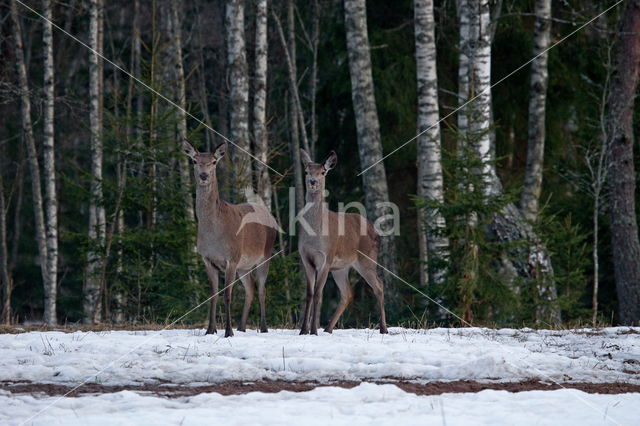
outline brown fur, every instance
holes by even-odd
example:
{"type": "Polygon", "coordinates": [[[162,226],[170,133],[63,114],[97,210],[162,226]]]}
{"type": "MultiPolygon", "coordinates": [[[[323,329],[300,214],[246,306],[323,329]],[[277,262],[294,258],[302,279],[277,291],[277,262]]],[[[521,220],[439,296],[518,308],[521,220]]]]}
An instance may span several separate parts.
{"type": "Polygon", "coordinates": [[[310,207],[303,216],[314,232],[310,232],[300,225],[299,250],[307,283],[307,300],[300,334],[317,334],[323,289],[330,272],[340,290],[341,300],[325,332],[332,332],[339,318],[353,298],[353,291],[348,280],[348,274],[351,267],[357,270],[371,287],[378,301],[380,312],[380,333],[387,333],[384,306],[384,291],[382,282],[377,276],[377,264],[370,259],[377,260],[379,245],[379,237],[372,224],[359,214],[349,213],[338,213],[329,211],[324,200],[324,192],[326,173],[337,163],[337,157],[333,151],[324,164],[313,163],[308,154],[301,150],[306,173],[306,202],[310,207]]]}
{"type": "Polygon", "coordinates": [[[218,287],[218,274],[222,271],[225,275],[225,288],[224,297],[226,326],[225,337],[232,336],[230,308],[234,280],[237,274],[245,289],[245,303],[238,331],[245,331],[247,319],[257,286],[260,306],[260,330],[267,333],[265,306],[265,284],[269,266],[269,260],[276,235],[276,221],[265,206],[253,203],[233,204],[220,199],[216,175],[216,164],[226,151],[226,144],[219,145],[213,153],[198,153],[188,142],[184,142],[183,151],[193,159],[197,185],[196,198],[196,213],[198,218],[197,249],[204,261],[210,283],[212,296],[207,334],[216,333],[216,310],[218,287]],[[252,221],[242,221],[250,216],[252,221]]]}

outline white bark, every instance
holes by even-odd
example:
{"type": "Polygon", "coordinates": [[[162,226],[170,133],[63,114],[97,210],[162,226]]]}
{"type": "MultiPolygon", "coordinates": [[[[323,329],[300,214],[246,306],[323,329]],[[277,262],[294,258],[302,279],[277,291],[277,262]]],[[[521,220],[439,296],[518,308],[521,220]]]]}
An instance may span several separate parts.
{"type": "Polygon", "coordinates": [[[227,63],[229,75],[229,109],[230,139],[241,148],[230,146],[231,158],[233,162],[235,175],[235,192],[239,197],[241,192],[237,190],[251,184],[251,176],[250,157],[243,152],[240,148],[250,153],[249,129],[248,124],[248,83],[244,20],[244,0],[226,0],[225,17],[225,25],[227,52],[227,63]]]}
{"type": "Polygon", "coordinates": [[[255,155],[260,161],[255,163],[255,170],[258,194],[262,199],[266,206],[271,206],[272,190],[269,176],[268,169],[265,165],[268,161],[268,136],[266,122],[267,78],[267,61],[268,57],[267,24],[268,12],[267,14],[268,0],[256,0],[255,55],[254,84],[253,121],[253,133],[255,148],[255,155]]]}
{"type": "MultiPolygon", "coordinates": [[[[174,73],[176,93],[176,103],[180,108],[176,109],[177,117],[177,129],[179,145],[187,138],[187,121],[186,106],[185,79],[182,50],[182,45],[181,26],[178,9],[182,3],[175,0],[171,0],[170,15],[170,22],[172,46],[171,50],[174,69],[174,73]]],[[[188,221],[195,223],[195,214],[193,200],[191,193],[191,168],[186,156],[179,153],[180,182],[185,196],[185,213],[188,221]]]]}
{"type": "Polygon", "coordinates": [[[54,136],[54,71],[53,48],[52,15],[52,6],[50,0],[43,0],[44,18],[43,44],[45,61],[44,66],[44,91],[45,95],[44,110],[44,135],[43,152],[46,222],[46,240],[47,250],[46,267],[48,278],[46,282],[45,293],[44,322],[49,325],[57,324],[56,307],[58,250],[58,230],[56,182],[54,136]]]}
{"type": "MultiPolygon", "coordinates": [[[[457,4],[459,25],[459,42],[458,47],[459,51],[458,56],[459,60],[458,69],[458,105],[462,105],[468,100],[469,84],[469,61],[470,51],[469,20],[469,4],[468,0],[458,0],[457,4]]],[[[462,108],[457,115],[458,145],[460,147],[466,146],[466,133],[468,125],[467,120],[467,112],[466,108],[462,108]]]]}
{"type": "MultiPolygon", "coordinates": [[[[38,157],[31,118],[31,107],[25,58],[23,48],[21,24],[16,2],[11,1],[11,14],[14,31],[14,44],[16,60],[16,67],[20,91],[22,133],[27,149],[27,156],[31,175],[33,199],[35,226],[35,234],[38,248],[40,267],[45,291],[52,289],[49,280],[50,276],[47,271],[47,263],[46,224],[45,224],[40,172],[38,157]]],[[[47,299],[44,306],[48,304],[47,299]]]]}
{"type": "MultiPolygon", "coordinates": [[[[389,197],[385,167],[382,161],[383,155],[377,110],[375,99],[366,16],[366,0],[345,0],[345,20],[347,44],[352,92],[352,100],[355,114],[360,162],[361,170],[368,169],[362,176],[365,196],[365,202],[370,220],[374,221],[379,218],[390,213],[388,208],[382,207],[380,203],[389,202],[389,197]]],[[[379,257],[380,263],[388,269],[395,272],[395,243],[392,235],[381,238],[380,253],[379,257]]],[[[393,283],[388,274],[384,274],[387,293],[392,296],[388,300],[393,300],[397,295],[392,287],[393,283]]],[[[392,219],[381,221],[380,228],[385,232],[393,228],[392,219]]]]}
{"type": "MultiPolygon", "coordinates": [[[[102,286],[100,275],[102,258],[101,249],[104,244],[106,229],[105,211],[103,204],[103,190],[102,181],[103,177],[102,100],[102,73],[101,58],[92,52],[89,58],[89,90],[90,110],[89,114],[91,153],[91,199],[89,209],[89,236],[93,248],[88,254],[88,263],[85,274],[85,285],[83,290],[85,323],[96,323],[101,321],[102,303],[102,286]]],[[[89,46],[102,55],[102,49],[100,32],[102,13],[102,0],[90,0],[89,46]]]]}
{"type": "MultiPolygon", "coordinates": [[[[482,166],[477,172],[483,175],[485,196],[496,196],[502,194],[502,186],[497,174],[496,165],[491,139],[491,30],[490,9],[488,0],[475,1],[469,0],[460,0],[460,11],[466,11],[469,25],[468,39],[464,44],[468,46],[468,68],[469,74],[467,99],[476,98],[466,109],[468,138],[476,155],[482,160],[482,166]]],[[[529,241],[529,247],[517,246],[509,250],[509,256],[502,259],[507,271],[511,271],[519,276],[535,280],[537,293],[541,303],[537,307],[536,317],[539,322],[552,323],[560,323],[560,311],[555,304],[557,293],[552,277],[553,273],[550,259],[544,246],[514,204],[508,204],[498,213],[494,214],[493,222],[490,227],[490,231],[497,240],[502,242],[529,241]]]]}
{"type": "Polygon", "coordinates": [[[551,0],[535,0],[535,13],[536,17],[534,33],[534,46],[532,54],[535,58],[531,65],[531,71],[528,126],[528,143],[527,160],[522,193],[520,201],[520,208],[523,214],[528,220],[533,222],[537,219],[539,207],[539,199],[542,187],[545,135],[545,128],[546,98],[548,82],[548,53],[542,53],[550,46],[551,24],[551,0]]]}
{"type": "MultiPolygon", "coordinates": [[[[436,62],[435,26],[433,11],[433,0],[414,0],[418,111],[417,121],[419,133],[425,132],[417,139],[417,165],[418,169],[417,186],[418,194],[422,199],[439,202],[444,201],[439,116],[437,71],[436,62]]],[[[423,287],[429,283],[429,271],[426,263],[430,254],[442,258],[447,256],[449,241],[444,235],[445,219],[437,209],[424,208],[418,210],[419,238],[420,259],[422,263],[420,276],[423,287]]],[[[431,270],[431,281],[439,285],[444,279],[444,270],[431,270]]]]}
{"type": "Polygon", "coordinates": [[[469,86],[468,99],[476,97],[472,104],[467,109],[468,131],[472,135],[474,151],[483,162],[482,173],[485,179],[485,190],[488,196],[500,194],[502,188],[497,176],[493,154],[490,131],[492,119],[491,114],[491,32],[490,9],[488,0],[479,1],[469,1],[469,34],[471,43],[469,69],[469,86]]]}

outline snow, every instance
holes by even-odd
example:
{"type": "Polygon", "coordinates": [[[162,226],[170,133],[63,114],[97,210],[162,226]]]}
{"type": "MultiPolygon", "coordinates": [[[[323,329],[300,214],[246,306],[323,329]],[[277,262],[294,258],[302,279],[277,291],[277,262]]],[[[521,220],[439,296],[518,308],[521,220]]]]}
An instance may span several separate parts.
{"type": "Polygon", "coordinates": [[[336,425],[385,424],[422,425],[426,424],[469,425],[517,424],[522,425],[582,425],[637,424],[640,394],[603,395],[589,394],[574,390],[534,391],[515,393],[488,390],[477,393],[447,394],[436,396],[417,396],[403,391],[391,384],[380,385],[364,383],[352,389],[324,387],[301,393],[281,392],[276,394],[254,393],[226,397],[215,393],[205,393],[192,397],[169,399],[140,394],[129,391],[72,398],[39,397],[0,393],[0,424],[17,425],[23,423],[48,426],[57,424],[74,425],[165,424],[222,424],[226,426],[250,424],[275,425],[297,423],[307,425],[325,425],[329,421],[336,425]]]}
{"type": "Polygon", "coordinates": [[[185,385],[199,385],[230,380],[256,381],[265,379],[298,381],[373,380],[391,377],[417,381],[482,380],[510,381],[536,379],[551,382],[619,382],[640,383],[640,329],[614,328],[557,331],[553,330],[464,328],[419,330],[391,328],[389,335],[381,335],[375,330],[335,330],[333,334],[322,333],[318,336],[299,336],[297,330],[271,330],[266,334],[249,331],[228,339],[205,334],[202,330],[74,332],[36,332],[0,335],[0,380],[76,385],[86,381],[114,385],[168,382],[185,385]]]}

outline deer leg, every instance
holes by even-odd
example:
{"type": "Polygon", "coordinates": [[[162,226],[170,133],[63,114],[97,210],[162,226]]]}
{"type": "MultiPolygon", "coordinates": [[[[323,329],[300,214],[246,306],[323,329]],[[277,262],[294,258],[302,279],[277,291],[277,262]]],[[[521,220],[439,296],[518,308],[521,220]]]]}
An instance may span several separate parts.
{"type": "Polygon", "coordinates": [[[319,324],[321,303],[322,303],[322,296],[324,287],[328,278],[329,268],[325,265],[318,274],[315,288],[313,296],[313,312],[310,333],[317,335],[317,329],[319,324]]]}
{"type": "Polygon", "coordinates": [[[348,305],[353,300],[353,291],[348,280],[349,268],[346,268],[341,270],[333,271],[332,275],[340,291],[341,299],[335,312],[328,326],[323,330],[326,332],[331,333],[339,319],[348,305]]]}
{"type": "Polygon", "coordinates": [[[255,293],[256,288],[255,283],[250,271],[241,270],[243,271],[238,271],[238,274],[243,285],[245,292],[244,308],[243,309],[241,320],[238,326],[238,331],[246,332],[246,325],[251,306],[254,299],[255,293]]]}
{"type": "Polygon", "coordinates": [[[269,267],[269,262],[266,262],[256,269],[256,278],[258,290],[259,303],[260,307],[260,331],[264,333],[268,332],[266,320],[266,305],[265,307],[266,299],[266,281],[268,273],[269,267]]]}
{"type": "Polygon", "coordinates": [[[309,334],[309,329],[310,315],[313,302],[314,287],[315,281],[315,268],[310,264],[308,262],[304,256],[302,258],[303,268],[307,283],[307,287],[306,300],[300,334],[302,335],[309,334]]]}
{"type": "Polygon", "coordinates": [[[384,334],[388,333],[386,325],[386,320],[384,304],[384,288],[383,283],[378,279],[376,268],[376,264],[367,260],[365,264],[360,263],[355,267],[358,272],[366,281],[372,289],[378,302],[380,314],[380,333],[384,334]]]}
{"type": "Polygon", "coordinates": [[[233,336],[233,331],[231,325],[231,305],[233,285],[236,275],[236,265],[234,264],[228,263],[225,272],[225,289],[224,293],[225,315],[225,337],[229,337],[233,336]]]}
{"type": "Polygon", "coordinates": [[[217,298],[219,279],[218,274],[219,276],[218,270],[212,263],[205,258],[203,258],[206,270],[210,285],[211,297],[210,303],[209,322],[206,334],[213,334],[217,333],[216,326],[216,312],[217,298]]]}

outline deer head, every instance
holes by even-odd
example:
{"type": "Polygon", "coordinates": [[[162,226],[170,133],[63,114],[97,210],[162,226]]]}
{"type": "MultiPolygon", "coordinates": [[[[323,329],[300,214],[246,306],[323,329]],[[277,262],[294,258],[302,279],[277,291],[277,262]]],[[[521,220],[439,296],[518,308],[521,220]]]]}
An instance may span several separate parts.
{"type": "Polygon", "coordinates": [[[182,144],[182,151],[194,161],[194,171],[196,180],[199,185],[208,185],[215,176],[217,162],[226,154],[226,142],[224,142],[215,149],[213,153],[199,153],[186,139],[182,144]]]}
{"type": "Polygon", "coordinates": [[[325,188],[325,178],[328,171],[334,168],[337,162],[337,155],[333,150],[326,159],[323,164],[314,163],[308,153],[304,149],[300,149],[302,162],[305,168],[306,176],[305,180],[307,192],[312,194],[317,193],[323,193],[325,188]]]}

